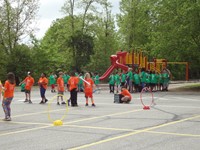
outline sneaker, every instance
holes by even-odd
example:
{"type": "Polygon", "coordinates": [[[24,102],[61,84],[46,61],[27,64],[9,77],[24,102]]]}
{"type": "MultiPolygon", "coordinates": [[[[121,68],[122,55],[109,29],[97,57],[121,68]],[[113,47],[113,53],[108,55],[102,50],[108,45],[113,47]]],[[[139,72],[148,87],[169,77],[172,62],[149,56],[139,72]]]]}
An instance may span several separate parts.
{"type": "Polygon", "coordinates": [[[64,101],[60,104],[64,104],[62,105],[66,104],[64,101]]]}
{"type": "Polygon", "coordinates": [[[87,102],[85,105],[86,106],[88,106],[87,102]]]}
{"type": "Polygon", "coordinates": [[[29,102],[28,99],[25,99],[24,103],[29,102]]]}
{"type": "Polygon", "coordinates": [[[45,99],[45,103],[48,102],[48,99],[45,99]]]}
{"type": "Polygon", "coordinates": [[[8,116],[7,121],[11,121],[11,117],[9,117],[8,116]]]}
{"type": "Polygon", "coordinates": [[[38,104],[44,104],[44,102],[42,101],[38,104]]]}
{"type": "Polygon", "coordinates": [[[32,104],[32,102],[33,101],[29,100],[29,104],[32,104]]]}
{"type": "Polygon", "coordinates": [[[59,101],[58,103],[57,101],[57,105],[60,105],[59,101]]]}
{"type": "Polygon", "coordinates": [[[97,105],[93,104],[91,105],[94,107],[97,105]]]}
{"type": "Polygon", "coordinates": [[[2,120],[4,121],[11,121],[11,118],[9,117],[7,117],[2,120]]]}

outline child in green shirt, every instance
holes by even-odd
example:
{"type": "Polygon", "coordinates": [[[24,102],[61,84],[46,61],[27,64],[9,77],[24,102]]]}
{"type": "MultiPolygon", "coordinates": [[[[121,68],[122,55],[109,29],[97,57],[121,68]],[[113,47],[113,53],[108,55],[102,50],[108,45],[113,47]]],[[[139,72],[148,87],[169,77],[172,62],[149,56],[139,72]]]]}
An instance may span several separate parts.
{"type": "Polygon", "coordinates": [[[116,92],[118,93],[119,92],[120,80],[120,72],[118,72],[117,74],[116,72],[115,78],[116,92]]]}
{"type": "Polygon", "coordinates": [[[121,87],[124,87],[125,85],[127,76],[125,71],[123,71],[121,75],[121,87]]]}
{"type": "Polygon", "coordinates": [[[139,92],[140,80],[139,74],[135,72],[133,77],[134,79],[134,84],[135,92],[139,92]]]}
{"type": "Polygon", "coordinates": [[[145,68],[142,68],[141,71],[141,73],[139,74],[142,87],[142,89],[145,87],[146,83],[146,75],[145,68]]]}
{"type": "Polygon", "coordinates": [[[96,86],[97,90],[99,87],[99,83],[100,83],[99,79],[99,75],[96,71],[95,75],[94,82],[96,86]]]}
{"type": "Polygon", "coordinates": [[[113,72],[109,77],[109,83],[110,93],[114,93],[114,88],[115,78],[113,72]]]}
{"type": "Polygon", "coordinates": [[[55,90],[56,78],[56,77],[53,72],[52,72],[49,78],[49,83],[51,87],[51,92],[53,92],[51,93],[56,92],[55,90]]]}

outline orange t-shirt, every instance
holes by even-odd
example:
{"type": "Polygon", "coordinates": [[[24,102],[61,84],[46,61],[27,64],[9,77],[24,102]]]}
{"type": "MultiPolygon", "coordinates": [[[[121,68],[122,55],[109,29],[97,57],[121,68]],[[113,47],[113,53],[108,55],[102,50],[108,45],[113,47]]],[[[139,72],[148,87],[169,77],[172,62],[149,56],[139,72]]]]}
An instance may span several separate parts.
{"type": "Polygon", "coordinates": [[[84,89],[86,93],[91,92],[93,92],[93,88],[94,82],[90,77],[89,79],[85,79],[89,84],[90,82],[90,85],[85,82],[84,83],[84,89]]]}
{"type": "Polygon", "coordinates": [[[5,90],[4,95],[4,98],[9,98],[14,97],[14,94],[15,84],[11,84],[7,79],[4,86],[5,90]]]}
{"type": "Polygon", "coordinates": [[[77,77],[73,77],[75,76],[71,77],[70,77],[68,81],[69,87],[69,89],[70,91],[76,88],[77,88],[78,82],[79,82],[79,78],[77,77]]]}
{"type": "Polygon", "coordinates": [[[26,85],[25,86],[26,91],[27,90],[31,90],[32,85],[33,87],[34,82],[34,78],[32,77],[26,77],[25,80],[24,80],[26,85]]]}
{"type": "Polygon", "coordinates": [[[64,81],[62,77],[60,77],[57,79],[58,91],[63,92],[64,92],[64,81]]]}
{"type": "MultiPolygon", "coordinates": [[[[2,92],[3,86],[0,80],[0,92],[2,92]]],[[[0,94],[2,94],[0,93],[0,94]]]]}
{"type": "Polygon", "coordinates": [[[122,94],[124,96],[129,96],[131,101],[132,97],[130,93],[126,88],[125,90],[124,90],[119,94],[122,94]]]}
{"type": "Polygon", "coordinates": [[[39,85],[41,86],[45,89],[47,89],[48,85],[48,79],[45,77],[41,77],[38,82],[39,85]]]}

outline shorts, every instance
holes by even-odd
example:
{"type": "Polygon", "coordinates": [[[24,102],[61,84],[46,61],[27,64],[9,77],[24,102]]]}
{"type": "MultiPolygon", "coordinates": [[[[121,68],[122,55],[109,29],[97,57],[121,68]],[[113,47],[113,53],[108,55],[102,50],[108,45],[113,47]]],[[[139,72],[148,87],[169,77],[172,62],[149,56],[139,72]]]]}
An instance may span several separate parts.
{"type": "Polygon", "coordinates": [[[55,84],[53,84],[51,86],[53,90],[55,88],[55,84]]]}
{"type": "Polygon", "coordinates": [[[62,91],[58,91],[58,97],[59,95],[63,96],[64,94],[64,92],[62,91]]]}
{"type": "Polygon", "coordinates": [[[93,98],[93,93],[91,92],[85,92],[85,98],[89,98],[87,97],[92,98],[93,98]]]}
{"type": "Polygon", "coordinates": [[[25,89],[25,93],[30,94],[31,92],[31,90],[29,90],[25,89]]]}

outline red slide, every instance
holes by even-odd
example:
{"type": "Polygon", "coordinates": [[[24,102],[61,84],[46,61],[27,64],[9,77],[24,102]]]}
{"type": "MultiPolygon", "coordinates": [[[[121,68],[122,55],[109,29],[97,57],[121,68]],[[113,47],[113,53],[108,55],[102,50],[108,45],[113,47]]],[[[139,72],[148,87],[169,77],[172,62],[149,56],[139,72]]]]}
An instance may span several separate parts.
{"type": "Polygon", "coordinates": [[[118,52],[117,55],[111,55],[110,59],[111,61],[111,65],[107,70],[100,78],[100,80],[103,80],[109,76],[115,68],[121,68],[123,70],[128,71],[128,67],[125,65],[118,62],[120,58],[120,57],[125,58],[126,54],[126,52],[118,52]]]}
{"type": "Polygon", "coordinates": [[[128,71],[128,67],[127,66],[122,64],[117,61],[116,60],[116,64],[117,68],[121,68],[123,70],[128,71]]]}
{"type": "Polygon", "coordinates": [[[107,70],[107,71],[98,79],[103,80],[109,76],[115,68],[115,66],[111,65],[107,70]]]}

